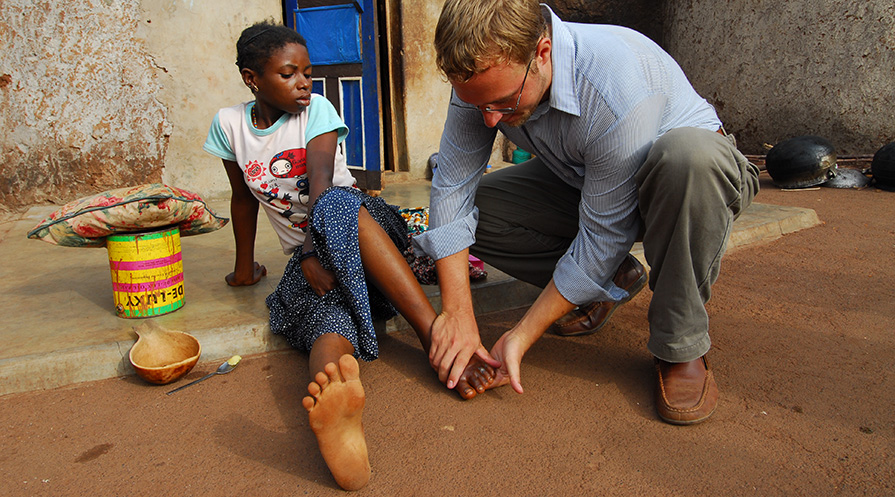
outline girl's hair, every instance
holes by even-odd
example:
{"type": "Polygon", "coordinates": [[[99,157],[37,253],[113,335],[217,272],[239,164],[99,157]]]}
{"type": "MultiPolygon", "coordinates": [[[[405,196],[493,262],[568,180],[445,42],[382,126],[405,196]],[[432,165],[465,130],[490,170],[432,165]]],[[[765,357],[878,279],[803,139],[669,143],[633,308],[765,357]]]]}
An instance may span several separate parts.
{"type": "Polygon", "coordinates": [[[255,24],[245,29],[236,43],[237,55],[236,64],[240,70],[247,68],[259,74],[263,74],[263,68],[265,64],[275,51],[291,43],[296,43],[308,48],[305,39],[296,31],[286,26],[276,24],[270,20],[266,20],[255,24]]]}
{"type": "Polygon", "coordinates": [[[434,44],[436,52],[436,64],[450,81],[464,82],[476,74],[482,72],[492,65],[507,62],[527,63],[534,52],[541,37],[547,34],[547,23],[537,0],[446,0],[436,27],[434,44]]]}

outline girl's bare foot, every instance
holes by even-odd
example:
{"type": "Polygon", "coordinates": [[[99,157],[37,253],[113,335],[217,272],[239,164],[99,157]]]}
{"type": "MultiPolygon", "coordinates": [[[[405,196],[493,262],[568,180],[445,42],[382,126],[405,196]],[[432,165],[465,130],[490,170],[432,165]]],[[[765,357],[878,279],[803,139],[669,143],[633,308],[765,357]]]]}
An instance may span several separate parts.
{"type": "Polygon", "coordinates": [[[359,376],[359,365],[353,356],[347,354],[341,356],[338,364],[328,363],[324,368],[325,372],[319,372],[308,387],[309,396],[305,397],[302,403],[309,413],[309,424],[316,436],[322,456],[339,486],[346,490],[358,490],[367,484],[371,473],[362,422],[362,413],[365,401],[364,391],[359,376]]]}
{"type": "Polygon", "coordinates": [[[468,363],[461,376],[455,389],[462,398],[466,400],[471,399],[496,385],[493,385],[496,375],[494,368],[493,368],[476,356],[473,356],[468,363]]]}

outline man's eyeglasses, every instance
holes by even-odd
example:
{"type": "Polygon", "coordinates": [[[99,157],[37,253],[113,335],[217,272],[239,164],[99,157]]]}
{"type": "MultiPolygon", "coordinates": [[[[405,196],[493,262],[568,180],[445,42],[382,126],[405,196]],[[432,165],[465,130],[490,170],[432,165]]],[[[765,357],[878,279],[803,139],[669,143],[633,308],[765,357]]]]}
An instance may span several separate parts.
{"type": "Polygon", "coordinates": [[[534,56],[530,60],[527,67],[515,106],[506,108],[492,108],[487,106],[480,109],[483,112],[488,112],[499,113],[505,115],[510,115],[515,113],[521,101],[521,98],[524,87],[534,56]]]}

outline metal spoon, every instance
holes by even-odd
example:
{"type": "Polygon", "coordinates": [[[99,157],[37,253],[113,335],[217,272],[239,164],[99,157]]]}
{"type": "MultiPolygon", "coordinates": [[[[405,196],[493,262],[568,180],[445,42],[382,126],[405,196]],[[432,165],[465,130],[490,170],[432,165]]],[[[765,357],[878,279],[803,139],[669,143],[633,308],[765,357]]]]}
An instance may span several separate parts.
{"type": "Polygon", "coordinates": [[[217,370],[191,382],[168,392],[167,395],[170,395],[178,391],[207,379],[215,375],[224,374],[228,373],[234,369],[241,359],[240,355],[235,355],[219,366],[217,370]]]}

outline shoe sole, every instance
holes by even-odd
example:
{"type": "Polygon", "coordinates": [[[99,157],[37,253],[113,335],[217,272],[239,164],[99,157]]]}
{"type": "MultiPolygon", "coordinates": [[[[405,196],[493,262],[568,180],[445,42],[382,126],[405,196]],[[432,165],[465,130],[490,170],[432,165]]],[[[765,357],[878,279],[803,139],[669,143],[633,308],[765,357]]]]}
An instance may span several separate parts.
{"type": "Polygon", "coordinates": [[[698,419],[692,420],[681,420],[671,419],[663,416],[657,412],[658,417],[664,422],[670,424],[678,426],[687,426],[701,423],[709,419],[715,411],[714,408],[710,413],[703,417],[698,419]]]}
{"type": "Polygon", "coordinates": [[[600,325],[592,329],[566,334],[553,331],[557,336],[568,337],[586,336],[595,333],[607,324],[614,313],[620,307],[634,298],[646,285],[648,278],[646,271],[627,291],[629,295],[612,307],[606,317],[600,325]]]}

